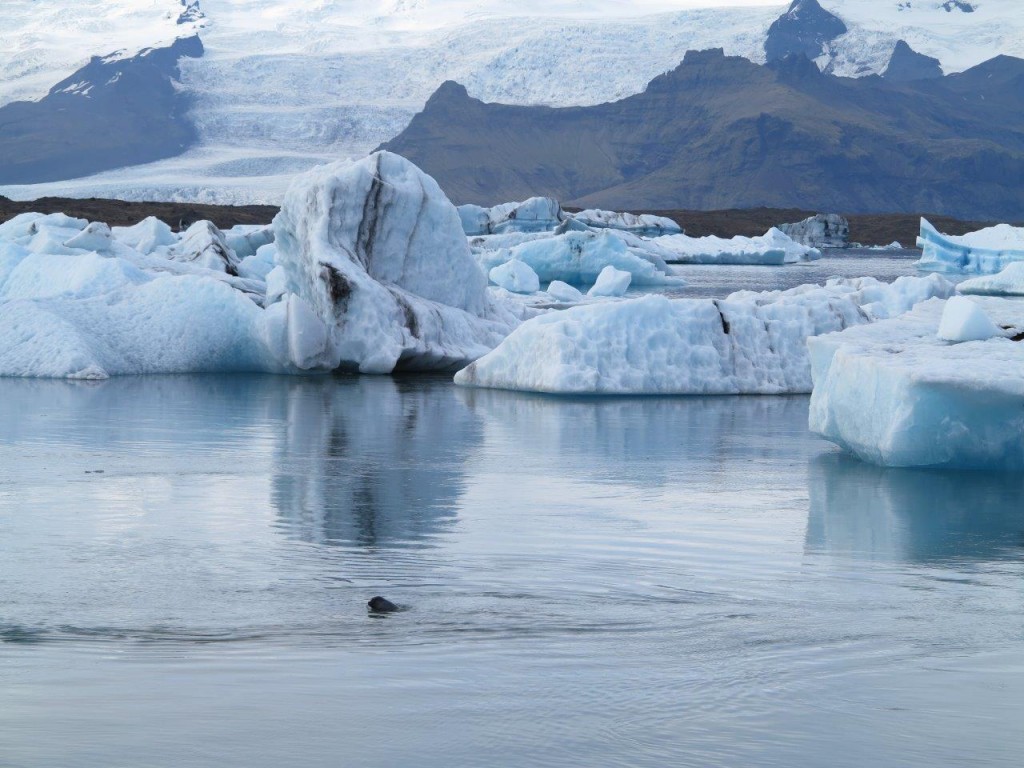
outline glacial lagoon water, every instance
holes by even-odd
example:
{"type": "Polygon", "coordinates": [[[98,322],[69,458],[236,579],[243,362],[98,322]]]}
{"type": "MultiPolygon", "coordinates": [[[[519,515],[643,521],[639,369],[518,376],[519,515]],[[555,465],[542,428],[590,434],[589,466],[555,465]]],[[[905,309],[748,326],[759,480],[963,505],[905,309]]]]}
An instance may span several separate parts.
{"type": "Polygon", "coordinates": [[[97,383],[0,380],[0,763],[4,768],[374,766],[1019,766],[1024,744],[1024,480],[1020,476],[877,469],[857,462],[808,434],[806,397],[566,399],[454,388],[446,377],[292,379],[268,376],[132,377],[97,383]],[[369,617],[364,601],[379,593],[406,607],[401,613],[369,617]]]}

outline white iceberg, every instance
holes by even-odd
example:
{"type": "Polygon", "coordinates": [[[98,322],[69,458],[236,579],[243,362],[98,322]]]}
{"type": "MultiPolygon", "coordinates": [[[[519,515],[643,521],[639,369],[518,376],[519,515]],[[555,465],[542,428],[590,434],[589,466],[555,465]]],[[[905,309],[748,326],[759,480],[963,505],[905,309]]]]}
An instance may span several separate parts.
{"type": "Polygon", "coordinates": [[[284,269],[288,291],[304,299],[329,330],[321,364],[327,368],[386,374],[398,368],[419,370],[446,368],[475,359],[497,345],[518,321],[511,311],[494,301],[487,289],[487,279],[473,258],[457,212],[431,177],[400,156],[380,151],[358,162],[330,164],[296,177],[274,222],[277,262],[284,269]]]}
{"type": "Polygon", "coordinates": [[[153,216],[146,218],[137,224],[129,227],[113,227],[112,232],[115,239],[120,243],[142,254],[150,254],[157,248],[161,246],[171,246],[178,242],[178,238],[169,225],[153,216]]]}
{"type": "Polygon", "coordinates": [[[805,393],[811,391],[811,373],[806,344],[807,338],[903,313],[925,298],[952,295],[954,286],[936,274],[928,277],[904,277],[888,285],[872,278],[832,279],[824,286],[809,285],[782,292],[739,292],[724,300],[696,299],[673,300],[660,296],[580,306],[539,316],[522,324],[494,350],[458,373],[454,379],[459,385],[566,394],[764,394],[805,393]]]}
{"type": "Polygon", "coordinates": [[[572,232],[533,239],[510,248],[477,251],[476,257],[483,267],[489,269],[512,260],[518,260],[530,266],[542,282],[559,281],[579,285],[592,285],[607,266],[631,273],[633,285],[647,285],[684,284],[682,278],[672,273],[657,246],[647,246],[653,242],[611,230],[596,232],[572,232]]]}
{"type": "Polygon", "coordinates": [[[721,238],[716,236],[692,237],[683,234],[661,237],[656,240],[657,245],[672,253],[671,263],[698,264],[771,265],[794,264],[818,259],[822,256],[819,250],[796,242],[777,228],[771,228],[764,236],[721,238]]]}
{"type": "Polygon", "coordinates": [[[546,292],[549,296],[557,301],[565,303],[578,303],[584,299],[584,294],[573,286],[562,281],[554,280],[547,287],[546,292]]]}
{"type": "Polygon", "coordinates": [[[847,219],[837,214],[817,214],[799,222],[782,224],[776,228],[799,244],[816,248],[842,248],[848,246],[849,232],[849,223],[847,219]]]}
{"type": "Polygon", "coordinates": [[[534,197],[522,202],[511,202],[488,208],[475,205],[462,205],[457,209],[464,233],[468,236],[499,234],[518,232],[530,233],[551,231],[560,225],[566,218],[558,201],[551,198],[534,197]]]}
{"type": "Polygon", "coordinates": [[[977,305],[1005,333],[986,340],[951,344],[938,338],[938,331],[947,303],[939,300],[925,302],[901,317],[808,340],[814,384],[810,410],[810,429],[869,462],[887,466],[923,466],[1017,470],[1024,469],[1024,343],[1024,301],[980,297],[977,305]]]}
{"type": "Polygon", "coordinates": [[[607,228],[624,231],[643,236],[652,237],[682,233],[682,228],[674,221],[668,218],[649,214],[636,214],[592,209],[588,209],[569,215],[576,221],[588,227],[597,229],[607,228]]]}
{"type": "Polygon", "coordinates": [[[958,284],[958,291],[964,294],[1018,296],[1024,296],[1024,261],[1017,261],[1009,264],[1001,271],[993,275],[983,275],[966,280],[958,284]]]}
{"type": "Polygon", "coordinates": [[[539,291],[540,283],[538,276],[530,266],[517,259],[513,259],[505,263],[493,268],[489,272],[489,278],[492,283],[513,293],[526,294],[531,294],[539,291]]]}
{"type": "Polygon", "coordinates": [[[986,340],[993,337],[1004,335],[977,303],[963,296],[953,296],[946,303],[937,332],[937,337],[941,340],[957,343],[986,340]]]}
{"type": "Polygon", "coordinates": [[[1012,263],[1024,261],[1024,227],[1014,227],[1007,224],[1000,224],[960,236],[943,235],[923,217],[920,223],[920,234],[916,241],[917,246],[922,249],[922,256],[917,264],[920,269],[939,272],[975,273],[985,275],[998,273],[1012,263]]]}
{"type": "Polygon", "coordinates": [[[606,266],[599,274],[594,284],[589,290],[587,295],[593,297],[616,297],[623,296],[629,288],[633,275],[627,271],[618,270],[613,266],[606,266]]]}

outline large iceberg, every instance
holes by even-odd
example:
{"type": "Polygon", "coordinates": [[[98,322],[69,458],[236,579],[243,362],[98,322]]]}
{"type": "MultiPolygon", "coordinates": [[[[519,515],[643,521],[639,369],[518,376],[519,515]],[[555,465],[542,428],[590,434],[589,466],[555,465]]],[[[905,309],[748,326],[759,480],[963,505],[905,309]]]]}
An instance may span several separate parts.
{"type": "Polygon", "coordinates": [[[476,250],[476,257],[481,266],[488,270],[511,261],[519,261],[529,266],[542,282],[561,281],[572,284],[593,284],[604,269],[610,266],[631,274],[633,285],[647,285],[684,284],[682,278],[674,274],[663,258],[664,252],[651,244],[655,242],[612,230],[595,231],[576,231],[530,239],[512,247],[493,249],[484,248],[476,250]]]}
{"type": "Polygon", "coordinates": [[[1000,335],[982,340],[954,343],[938,338],[948,303],[937,299],[922,303],[911,312],[897,318],[808,340],[814,384],[810,410],[810,429],[869,462],[889,466],[921,466],[1024,470],[1024,325],[1024,301],[995,298],[971,299],[1000,331],[1000,335]]]}
{"type": "Polygon", "coordinates": [[[566,394],[760,394],[805,393],[811,391],[811,373],[806,344],[807,338],[894,316],[933,296],[951,296],[954,285],[937,275],[925,277],[903,277],[888,285],[872,278],[832,279],[824,286],[807,285],[781,292],[738,292],[723,300],[699,299],[670,299],[660,296],[577,307],[536,317],[522,324],[493,351],[459,372],[454,379],[459,385],[566,394]]]}
{"type": "Polygon", "coordinates": [[[849,221],[844,217],[837,214],[817,214],[799,222],[782,224],[778,225],[778,229],[799,244],[816,248],[843,248],[848,245],[849,235],[849,221]]]}
{"type": "Polygon", "coordinates": [[[274,222],[277,261],[285,273],[287,290],[303,299],[327,327],[329,343],[324,351],[324,364],[331,369],[356,370],[367,373],[384,373],[399,369],[442,369],[471,361],[495,347],[517,322],[511,311],[494,301],[487,289],[487,279],[472,256],[458,213],[433,179],[404,158],[388,152],[378,152],[359,162],[330,164],[301,175],[294,181],[274,222]]]}
{"type": "Polygon", "coordinates": [[[273,226],[221,232],[209,222],[199,222],[180,235],[154,218],[124,229],[56,214],[24,214],[0,225],[0,375],[93,378],[125,374],[230,371],[293,373],[344,369],[378,373],[401,369],[433,369],[464,364],[492,349],[531,309],[493,297],[471,252],[457,213],[432,179],[398,156],[380,152],[357,163],[326,166],[296,179],[273,226]]]}
{"type": "Polygon", "coordinates": [[[773,227],[764,236],[722,238],[717,236],[691,237],[684,234],[665,236],[657,239],[657,245],[671,254],[668,261],[675,263],[697,264],[770,265],[780,265],[804,262],[819,259],[822,255],[817,249],[797,242],[778,229],[773,227]]]}
{"type": "Polygon", "coordinates": [[[464,233],[468,236],[499,234],[514,232],[545,232],[553,230],[563,223],[565,216],[558,201],[551,198],[534,197],[522,202],[511,202],[488,208],[475,205],[462,205],[457,209],[464,233]]]}
{"type": "Polygon", "coordinates": [[[648,237],[655,237],[682,233],[682,229],[676,222],[671,219],[650,214],[639,214],[616,212],[594,209],[588,209],[576,213],[570,214],[575,221],[591,228],[609,228],[648,237]]]}
{"type": "Polygon", "coordinates": [[[998,273],[1012,263],[1024,261],[1024,227],[1014,227],[1007,224],[999,224],[960,236],[949,236],[941,233],[923,217],[920,223],[920,234],[916,241],[917,246],[922,249],[922,256],[918,263],[919,268],[932,271],[945,272],[975,273],[984,275],[998,273]]]}

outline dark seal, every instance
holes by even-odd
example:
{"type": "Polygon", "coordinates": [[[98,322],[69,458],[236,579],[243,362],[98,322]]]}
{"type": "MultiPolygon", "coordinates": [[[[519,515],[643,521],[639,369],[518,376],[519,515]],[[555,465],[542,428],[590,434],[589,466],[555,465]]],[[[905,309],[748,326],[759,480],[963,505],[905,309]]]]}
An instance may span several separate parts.
{"type": "Polygon", "coordinates": [[[367,605],[370,611],[374,613],[387,613],[399,611],[399,607],[382,596],[375,596],[368,601],[367,605]]]}

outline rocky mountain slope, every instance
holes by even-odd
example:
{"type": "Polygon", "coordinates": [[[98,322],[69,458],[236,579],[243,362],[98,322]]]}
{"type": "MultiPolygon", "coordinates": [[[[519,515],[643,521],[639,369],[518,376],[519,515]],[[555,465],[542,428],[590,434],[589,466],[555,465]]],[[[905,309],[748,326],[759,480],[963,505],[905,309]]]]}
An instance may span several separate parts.
{"type": "Polygon", "coordinates": [[[458,83],[444,83],[406,130],[384,147],[408,157],[434,176],[453,199],[484,204],[542,193],[582,207],[625,208],[719,208],[765,206],[860,212],[933,211],[961,217],[1018,219],[1024,216],[1019,180],[1024,177],[1024,60],[1001,56],[960,74],[903,83],[877,77],[854,79],[825,74],[799,53],[764,66],[716,50],[688,53],[681,66],[653,80],[643,93],[606,105],[560,109],[489,104],[473,98],[458,83]]]}

